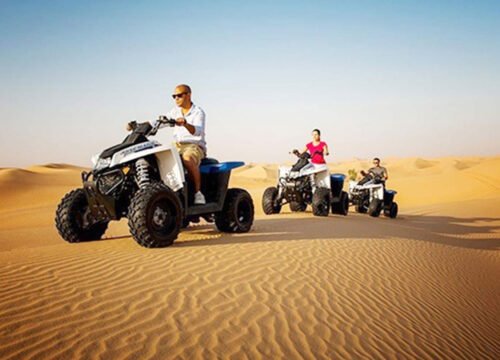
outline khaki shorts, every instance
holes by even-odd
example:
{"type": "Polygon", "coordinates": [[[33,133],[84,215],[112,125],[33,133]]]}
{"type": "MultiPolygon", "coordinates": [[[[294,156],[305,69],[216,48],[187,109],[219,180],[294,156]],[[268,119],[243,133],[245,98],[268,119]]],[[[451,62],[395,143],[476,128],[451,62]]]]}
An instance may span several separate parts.
{"type": "Polygon", "coordinates": [[[194,159],[198,167],[200,165],[203,158],[205,158],[205,154],[202,148],[199,146],[195,144],[189,143],[176,143],[176,146],[178,151],[182,158],[183,157],[190,157],[194,159]]]}

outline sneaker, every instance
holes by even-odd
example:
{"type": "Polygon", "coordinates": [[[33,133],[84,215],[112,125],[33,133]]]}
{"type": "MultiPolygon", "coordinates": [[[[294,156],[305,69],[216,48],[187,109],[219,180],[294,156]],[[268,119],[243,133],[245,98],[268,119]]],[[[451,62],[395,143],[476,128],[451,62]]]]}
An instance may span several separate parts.
{"type": "Polygon", "coordinates": [[[202,191],[198,191],[194,196],[194,204],[197,205],[201,205],[206,204],[206,201],[204,195],[200,192],[202,191]]]}

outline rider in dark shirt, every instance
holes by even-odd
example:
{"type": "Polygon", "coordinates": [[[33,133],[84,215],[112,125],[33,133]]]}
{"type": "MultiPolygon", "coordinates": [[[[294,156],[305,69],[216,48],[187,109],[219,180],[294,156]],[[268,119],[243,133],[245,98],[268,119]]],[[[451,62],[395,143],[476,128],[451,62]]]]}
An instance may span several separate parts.
{"type": "Polygon", "coordinates": [[[360,173],[364,176],[372,175],[371,176],[379,178],[384,184],[387,179],[388,179],[388,173],[386,168],[381,166],[380,165],[380,159],[376,157],[376,158],[373,159],[373,164],[374,166],[369,169],[368,172],[362,171],[360,173]]]}

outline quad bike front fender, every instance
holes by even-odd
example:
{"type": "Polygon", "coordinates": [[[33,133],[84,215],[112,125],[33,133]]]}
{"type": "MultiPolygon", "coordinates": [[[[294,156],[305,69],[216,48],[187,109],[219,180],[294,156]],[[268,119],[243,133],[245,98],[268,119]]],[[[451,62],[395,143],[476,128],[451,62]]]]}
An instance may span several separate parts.
{"type": "MultiPolygon", "coordinates": [[[[165,184],[175,192],[183,188],[183,185],[185,181],[184,172],[182,161],[176,147],[172,145],[173,146],[162,145],[153,148],[138,152],[132,153],[124,157],[120,158],[118,164],[127,163],[153,154],[156,158],[162,182],[165,184]]],[[[114,157],[112,161],[115,161],[114,157]]]]}
{"type": "Polygon", "coordinates": [[[384,187],[381,185],[377,186],[373,186],[370,190],[370,203],[373,199],[377,199],[383,201],[384,199],[384,187]]]}
{"type": "Polygon", "coordinates": [[[315,184],[317,188],[324,188],[331,189],[331,180],[329,171],[328,172],[328,169],[315,173],[315,184]]]}

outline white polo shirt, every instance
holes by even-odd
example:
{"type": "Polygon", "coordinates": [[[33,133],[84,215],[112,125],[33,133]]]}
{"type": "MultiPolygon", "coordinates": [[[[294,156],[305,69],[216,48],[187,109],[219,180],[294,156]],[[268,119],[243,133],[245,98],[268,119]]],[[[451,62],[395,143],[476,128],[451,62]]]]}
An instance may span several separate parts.
{"type": "Polygon", "coordinates": [[[183,126],[175,126],[173,133],[175,141],[181,143],[191,143],[196,144],[201,147],[206,154],[205,127],[205,114],[202,108],[193,103],[188,113],[183,116],[181,107],[175,107],[167,113],[167,117],[171,119],[185,118],[188,124],[193,125],[196,133],[192,134],[183,126]]]}

